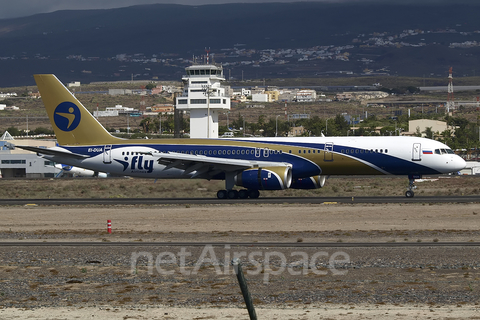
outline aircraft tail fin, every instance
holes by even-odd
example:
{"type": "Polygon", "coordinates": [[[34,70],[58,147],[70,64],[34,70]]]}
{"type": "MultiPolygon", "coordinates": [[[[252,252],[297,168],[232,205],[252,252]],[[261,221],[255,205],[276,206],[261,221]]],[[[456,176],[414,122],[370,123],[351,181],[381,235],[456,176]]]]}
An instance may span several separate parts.
{"type": "Polygon", "coordinates": [[[122,139],[114,137],[108,132],[78,100],[58,79],[54,74],[45,74],[43,75],[34,75],[35,80],[57,139],[59,145],[95,145],[110,144],[122,139]]]}

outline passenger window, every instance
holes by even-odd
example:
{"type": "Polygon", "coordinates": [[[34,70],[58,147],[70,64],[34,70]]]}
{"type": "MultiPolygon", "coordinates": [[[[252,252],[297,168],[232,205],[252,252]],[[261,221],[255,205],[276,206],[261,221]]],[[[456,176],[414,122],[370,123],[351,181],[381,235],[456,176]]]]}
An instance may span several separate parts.
{"type": "Polygon", "coordinates": [[[216,149],[215,151],[214,149],[213,154],[216,155],[217,153],[216,149]]]}
{"type": "Polygon", "coordinates": [[[245,150],[241,150],[241,153],[242,155],[245,154],[245,150]]]}
{"type": "Polygon", "coordinates": [[[301,150],[299,150],[299,153],[301,153],[301,150]]]}
{"type": "Polygon", "coordinates": [[[385,153],[388,153],[388,149],[385,149],[385,153]]]}
{"type": "Polygon", "coordinates": [[[230,149],[229,151],[228,149],[227,154],[230,155],[231,153],[230,149]]]}
{"type": "Polygon", "coordinates": [[[290,149],[289,151],[290,155],[292,152],[290,149]]]}
{"type": "Polygon", "coordinates": [[[308,150],[308,153],[312,152],[310,151],[312,150],[308,150]]]}

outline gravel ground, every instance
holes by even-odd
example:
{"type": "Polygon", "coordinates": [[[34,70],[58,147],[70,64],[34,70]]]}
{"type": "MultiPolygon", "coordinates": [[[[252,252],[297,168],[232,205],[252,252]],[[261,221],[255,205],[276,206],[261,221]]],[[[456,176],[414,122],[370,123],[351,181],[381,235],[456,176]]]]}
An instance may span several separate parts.
{"type": "Polygon", "coordinates": [[[336,319],[340,316],[350,319],[388,318],[408,319],[419,318],[479,319],[480,264],[478,247],[348,248],[279,248],[257,247],[141,247],[141,241],[255,241],[356,242],[479,241],[478,222],[479,204],[452,205],[383,205],[379,206],[349,205],[296,207],[292,205],[247,206],[104,208],[39,207],[33,208],[3,207],[0,234],[1,241],[137,241],[138,247],[2,247],[0,254],[0,275],[1,319],[64,319],[68,318],[127,319],[248,319],[239,287],[230,262],[236,255],[242,259],[244,271],[259,317],[273,319],[336,319]],[[113,219],[114,232],[111,236],[105,232],[106,218],[113,219]]]}

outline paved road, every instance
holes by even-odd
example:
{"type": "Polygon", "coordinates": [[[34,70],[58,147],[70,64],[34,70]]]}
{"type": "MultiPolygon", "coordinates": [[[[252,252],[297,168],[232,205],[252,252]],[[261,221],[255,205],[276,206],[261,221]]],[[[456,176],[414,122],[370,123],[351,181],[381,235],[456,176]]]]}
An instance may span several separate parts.
{"type": "Polygon", "coordinates": [[[263,197],[256,199],[230,199],[222,200],[214,198],[110,198],[92,198],[86,199],[82,198],[56,199],[0,199],[0,206],[5,205],[109,205],[164,205],[187,204],[197,204],[201,205],[216,204],[286,204],[301,204],[364,203],[379,204],[388,203],[480,203],[480,195],[472,196],[416,196],[413,198],[407,198],[403,196],[373,197],[263,197]]]}

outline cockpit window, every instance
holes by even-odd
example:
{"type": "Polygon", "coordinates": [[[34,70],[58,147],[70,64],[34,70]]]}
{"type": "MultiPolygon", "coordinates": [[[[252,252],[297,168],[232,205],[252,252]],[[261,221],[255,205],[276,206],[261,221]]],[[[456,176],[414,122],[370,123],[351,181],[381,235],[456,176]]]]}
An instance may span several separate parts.
{"type": "Polygon", "coordinates": [[[437,154],[454,154],[453,150],[449,149],[435,149],[434,153],[437,154]]]}

